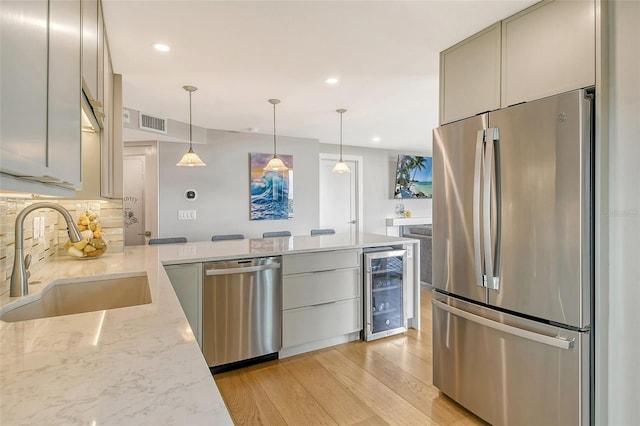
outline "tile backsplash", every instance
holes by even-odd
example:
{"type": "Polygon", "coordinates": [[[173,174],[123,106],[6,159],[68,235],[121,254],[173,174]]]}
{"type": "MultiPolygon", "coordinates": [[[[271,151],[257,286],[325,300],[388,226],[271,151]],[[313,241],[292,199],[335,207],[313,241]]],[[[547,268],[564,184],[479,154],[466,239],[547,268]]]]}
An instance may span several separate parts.
{"type": "MultiPolygon", "coordinates": [[[[15,223],[18,213],[27,206],[39,202],[45,201],[59,204],[68,210],[75,219],[88,210],[97,214],[104,233],[104,238],[108,245],[108,253],[122,251],[124,246],[123,221],[123,207],[122,200],[38,200],[0,197],[0,294],[8,292],[13,264],[15,245],[15,223]]],[[[30,270],[35,271],[45,265],[48,260],[55,256],[67,256],[63,249],[64,244],[68,238],[65,221],[57,211],[49,209],[39,209],[30,213],[25,219],[24,228],[24,241],[23,245],[25,254],[31,254],[32,258],[30,270]],[[43,223],[40,228],[44,227],[43,237],[34,238],[34,221],[43,223]]]]}

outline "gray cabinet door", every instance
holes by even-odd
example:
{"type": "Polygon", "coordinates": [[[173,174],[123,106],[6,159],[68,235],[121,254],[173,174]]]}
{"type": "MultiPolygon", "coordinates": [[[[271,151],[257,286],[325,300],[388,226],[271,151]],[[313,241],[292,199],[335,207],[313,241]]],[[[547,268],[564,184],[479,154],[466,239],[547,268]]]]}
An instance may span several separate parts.
{"type": "Polygon", "coordinates": [[[593,1],[546,1],[533,6],[503,21],[502,64],[502,87],[501,94],[503,107],[548,96],[595,85],[595,6],[593,1]]]}
{"type": "Polygon", "coordinates": [[[82,0],[82,73],[85,92],[89,100],[98,100],[98,4],[98,0],[82,0]]]}
{"type": "Polygon", "coordinates": [[[479,113],[494,110],[500,108],[501,50],[501,24],[497,23],[442,52],[440,56],[440,123],[443,124],[473,116],[479,113]]]}
{"type": "Polygon", "coordinates": [[[80,0],[55,0],[50,2],[49,61],[48,135],[48,142],[50,175],[77,188],[81,186],[81,64],[80,60],[81,48],[81,7],[80,0]]]}
{"type": "Polygon", "coordinates": [[[202,301],[202,263],[192,263],[194,264],[170,265],[166,266],[165,269],[191,328],[198,343],[201,347],[202,301]]]}
{"type": "Polygon", "coordinates": [[[2,55],[0,78],[1,82],[0,129],[0,170],[13,175],[34,176],[42,176],[45,172],[47,161],[47,72],[48,4],[47,0],[27,1],[3,1],[0,10],[0,48],[2,55]]]}

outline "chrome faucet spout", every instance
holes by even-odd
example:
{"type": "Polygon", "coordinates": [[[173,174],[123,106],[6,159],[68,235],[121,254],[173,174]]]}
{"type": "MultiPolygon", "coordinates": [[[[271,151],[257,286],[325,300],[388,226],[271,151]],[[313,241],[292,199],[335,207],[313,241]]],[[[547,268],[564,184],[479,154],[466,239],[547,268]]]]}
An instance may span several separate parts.
{"type": "Polygon", "coordinates": [[[15,248],[13,268],[10,285],[10,297],[16,297],[23,296],[28,294],[28,278],[25,264],[25,260],[23,244],[24,232],[23,228],[25,218],[28,214],[37,209],[52,209],[58,211],[64,218],[67,225],[67,229],[69,237],[72,242],[78,242],[82,240],[82,236],[69,211],[57,204],[44,202],[33,204],[25,208],[17,215],[15,225],[15,248]]]}

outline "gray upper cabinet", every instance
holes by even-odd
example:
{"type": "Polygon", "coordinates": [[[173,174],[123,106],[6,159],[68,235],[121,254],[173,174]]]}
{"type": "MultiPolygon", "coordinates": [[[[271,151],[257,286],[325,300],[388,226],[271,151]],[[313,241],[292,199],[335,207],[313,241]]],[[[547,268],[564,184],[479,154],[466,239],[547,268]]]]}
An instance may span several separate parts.
{"type": "Polygon", "coordinates": [[[106,32],[105,30],[102,9],[102,3],[99,1],[98,9],[97,32],[97,87],[95,95],[97,101],[104,105],[105,95],[105,84],[108,84],[105,80],[106,67],[105,63],[109,61],[109,56],[108,49],[105,49],[105,42],[106,44],[105,36],[106,32]]]}
{"type": "Polygon", "coordinates": [[[1,124],[1,154],[0,167],[3,189],[41,193],[53,193],[39,190],[38,185],[55,186],[58,195],[73,194],[73,189],[81,185],[80,85],[80,0],[44,0],[40,1],[3,1],[1,10],[2,22],[1,124]]]}
{"type": "Polygon", "coordinates": [[[545,0],[478,33],[442,52],[440,68],[440,124],[445,124],[485,112],[588,86],[595,85],[595,0],[545,0]]]}
{"type": "Polygon", "coordinates": [[[81,60],[80,56],[81,44],[81,12],[80,1],[51,0],[49,13],[51,25],[49,33],[49,87],[48,110],[48,143],[50,162],[53,175],[75,188],[81,187],[81,101],[81,60]]]}
{"type": "Polygon", "coordinates": [[[83,89],[90,102],[98,99],[98,13],[99,7],[98,0],[82,0],[82,65],[83,89]]]}
{"type": "Polygon", "coordinates": [[[483,112],[500,108],[500,65],[501,43],[501,24],[497,23],[448,49],[442,52],[440,56],[440,123],[447,123],[471,116],[483,112]]]}
{"type": "Polygon", "coordinates": [[[37,1],[3,1],[0,10],[1,17],[0,48],[2,55],[1,67],[0,146],[0,171],[14,175],[37,176],[46,174],[47,156],[46,140],[47,136],[47,94],[48,50],[47,46],[48,32],[48,4],[47,0],[37,1]]]}
{"type": "Polygon", "coordinates": [[[575,1],[549,1],[534,6],[503,21],[502,68],[502,107],[507,106],[593,85],[595,84],[595,5],[593,0],[577,0],[575,1]]]}

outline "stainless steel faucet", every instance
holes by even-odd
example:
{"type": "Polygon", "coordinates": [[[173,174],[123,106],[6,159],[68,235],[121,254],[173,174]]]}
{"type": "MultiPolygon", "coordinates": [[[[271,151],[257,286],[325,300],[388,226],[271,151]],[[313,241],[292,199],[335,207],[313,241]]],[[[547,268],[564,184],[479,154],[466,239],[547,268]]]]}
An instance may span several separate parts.
{"type": "Polygon", "coordinates": [[[71,242],[78,242],[82,240],[82,236],[69,211],[57,204],[44,202],[33,204],[23,209],[17,216],[15,224],[15,248],[13,268],[10,285],[10,297],[14,297],[23,296],[28,294],[28,274],[26,270],[23,243],[23,229],[25,217],[34,210],[46,208],[58,211],[64,218],[66,222],[68,234],[71,242]]]}

